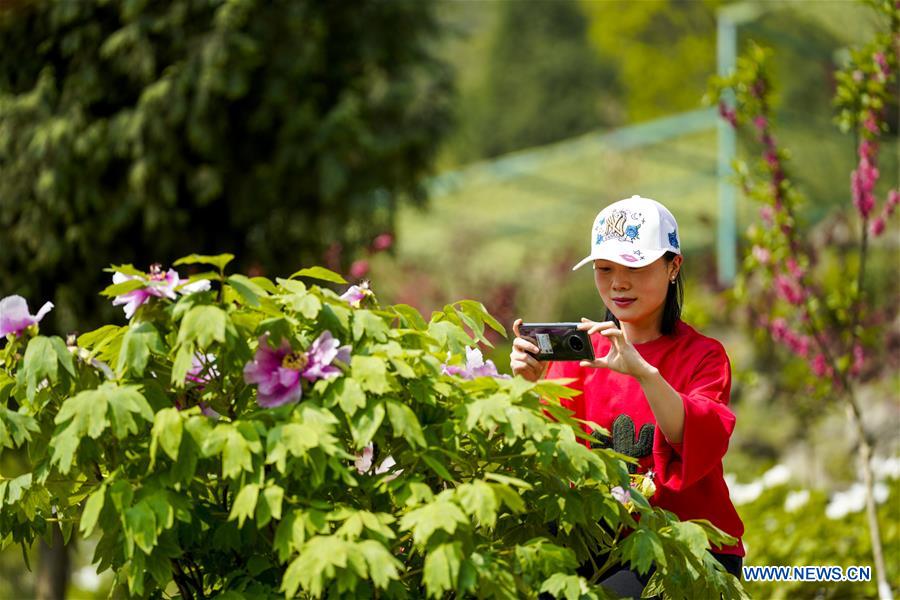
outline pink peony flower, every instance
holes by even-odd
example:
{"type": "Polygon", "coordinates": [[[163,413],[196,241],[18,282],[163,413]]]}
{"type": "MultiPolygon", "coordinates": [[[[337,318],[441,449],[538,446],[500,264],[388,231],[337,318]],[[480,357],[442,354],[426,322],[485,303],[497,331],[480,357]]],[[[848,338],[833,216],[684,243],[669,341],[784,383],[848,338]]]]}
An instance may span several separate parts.
{"type": "Polygon", "coordinates": [[[627,505],[631,500],[629,491],[620,486],[616,486],[610,489],[612,497],[622,504],[627,505]]]}
{"type": "Polygon", "coordinates": [[[350,267],[350,275],[354,278],[361,278],[368,274],[370,266],[368,261],[364,259],[360,259],[352,263],[350,267]]]}
{"type": "Polygon", "coordinates": [[[326,330],[313,342],[306,354],[308,363],[301,373],[306,380],[314,382],[320,379],[328,379],[340,375],[341,369],[331,364],[336,360],[347,365],[350,361],[350,345],[340,346],[340,342],[332,336],[331,332],[326,330]]]}
{"type": "Polygon", "coordinates": [[[465,367],[443,364],[441,374],[458,376],[464,379],[470,380],[477,377],[486,376],[502,379],[509,379],[510,375],[502,375],[498,372],[494,363],[490,360],[484,361],[482,352],[477,348],[466,347],[466,363],[465,367]]]}
{"type": "Polygon", "coordinates": [[[365,281],[358,285],[354,285],[347,289],[340,297],[343,300],[347,301],[353,307],[358,308],[365,297],[373,295],[369,287],[369,283],[365,281]]]}
{"type": "MultiPolygon", "coordinates": [[[[142,281],[146,286],[117,296],[112,301],[112,305],[123,305],[126,318],[130,319],[141,305],[142,305],[151,297],[167,298],[171,300],[176,300],[176,288],[186,283],[188,279],[180,279],[178,273],[172,268],[163,274],[161,265],[155,264],[150,266],[150,275],[148,280],[141,277],[126,275],[119,272],[113,273],[113,283],[116,284],[135,279],[142,281]]],[[[209,280],[200,280],[188,285],[184,285],[178,291],[184,295],[207,290],[211,287],[209,280]]]]}
{"type": "Polygon", "coordinates": [[[768,121],[766,117],[762,115],[759,115],[754,118],[753,122],[755,127],[760,131],[765,130],[768,126],[768,121]]]}
{"type": "Polygon", "coordinates": [[[365,474],[371,469],[374,459],[374,444],[370,442],[364,448],[361,452],[355,456],[354,466],[359,474],[365,474]]]}
{"type": "Polygon", "coordinates": [[[23,297],[16,295],[11,295],[0,300],[0,336],[4,336],[10,334],[19,335],[27,328],[40,322],[45,315],[54,307],[53,303],[49,302],[44,303],[36,315],[31,315],[27,306],[27,302],[23,297]]]}
{"type": "Polygon", "coordinates": [[[215,354],[204,354],[196,353],[192,360],[192,365],[186,375],[185,380],[196,384],[201,388],[220,375],[215,364],[215,354]]]}
{"type": "Polygon", "coordinates": [[[774,222],[775,213],[773,207],[768,205],[763,205],[760,209],[760,216],[766,226],[771,227],[774,222]]]}
{"type": "Polygon", "coordinates": [[[284,339],[278,349],[272,349],[268,343],[268,333],[259,338],[259,346],[253,360],[245,365],[243,373],[246,383],[258,385],[258,404],[264,407],[274,407],[299,401],[302,396],[302,379],[313,381],[335,377],[341,373],[340,369],[331,363],[336,360],[348,363],[350,359],[350,346],[340,347],[329,331],[324,331],[312,344],[307,352],[294,352],[288,341],[284,339]]]}
{"type": "Polygon", "coordinates": [[[382,233],[375,238],[372,243],[372,249],[377,252],[386,250],[392,247],[394,240],[393,236],[389,233],[382,233]]]}

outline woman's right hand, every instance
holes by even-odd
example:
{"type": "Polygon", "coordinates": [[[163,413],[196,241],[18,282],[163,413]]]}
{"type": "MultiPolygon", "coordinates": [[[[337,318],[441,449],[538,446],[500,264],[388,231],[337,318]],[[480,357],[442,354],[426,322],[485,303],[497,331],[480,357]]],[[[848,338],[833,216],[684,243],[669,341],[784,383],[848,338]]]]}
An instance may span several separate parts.
{"type": "Polygon", "coordinates": [[[522,319],[516,319],[513,324],[513,330],[515,334],[510,355],[510,365],[514,375],[520,375],[529,381],[536,382],[545,374],[550,362],[543,362],[536,359],[530,353],[539,354],[539,349],[531,339],[521,337],[519,329],[522,319]]]}

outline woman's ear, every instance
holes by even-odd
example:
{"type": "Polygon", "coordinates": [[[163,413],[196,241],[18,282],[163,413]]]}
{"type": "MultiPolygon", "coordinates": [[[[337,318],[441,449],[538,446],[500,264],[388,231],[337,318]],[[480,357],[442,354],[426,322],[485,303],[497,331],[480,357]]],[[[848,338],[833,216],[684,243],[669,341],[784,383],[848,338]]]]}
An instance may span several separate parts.
{"type": "Polygon", "coordinates": [[[680,271],[681,265],[683,261],[683,257],[680,255],[676,255],[673,259],[669,265],[669,279],[672,280],[676,279],[677,276],[680,271]]]}

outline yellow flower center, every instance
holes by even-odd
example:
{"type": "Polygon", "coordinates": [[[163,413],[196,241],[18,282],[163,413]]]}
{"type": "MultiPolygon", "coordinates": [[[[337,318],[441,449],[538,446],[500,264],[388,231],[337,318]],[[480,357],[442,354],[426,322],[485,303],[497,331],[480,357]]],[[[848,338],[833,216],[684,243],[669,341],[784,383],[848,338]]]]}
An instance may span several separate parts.
{"type": "Polygon", "coordinates": [[[305,353],[301,352],[293,352],[288,354],[283,358],[282,367],[285,368],[300,371],[306,367],[309,361],[309,360],[305,353]]]}

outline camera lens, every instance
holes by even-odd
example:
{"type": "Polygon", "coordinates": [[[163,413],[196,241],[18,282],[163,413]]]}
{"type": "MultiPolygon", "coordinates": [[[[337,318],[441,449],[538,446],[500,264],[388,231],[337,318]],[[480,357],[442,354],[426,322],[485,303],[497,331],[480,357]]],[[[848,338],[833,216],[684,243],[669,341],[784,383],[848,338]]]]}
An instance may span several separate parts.
{"type": "Polygon", "coordinates": [[[579,351],[583,350],[584,346],[584,342],[578,335],[572,335],[568,338],[567,342],[570,348],[575,351],[579,351]]]}

